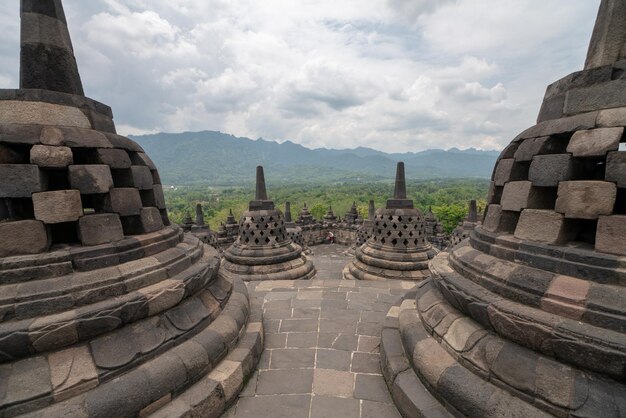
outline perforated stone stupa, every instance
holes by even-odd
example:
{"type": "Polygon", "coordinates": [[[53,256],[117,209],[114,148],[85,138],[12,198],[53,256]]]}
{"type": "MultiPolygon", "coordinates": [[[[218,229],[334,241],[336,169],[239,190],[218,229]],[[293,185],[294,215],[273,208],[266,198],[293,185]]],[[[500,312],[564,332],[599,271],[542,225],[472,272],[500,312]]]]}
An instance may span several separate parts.
{"type": "Polygon", "coordinates": [[[261,317],[250,317],[246,286],[239,280],[229,281],[218,276],[219,259],[216,251],[169,222],[157,169],[137,143],[116,134],[110,107],[84,97],[61,0],[21,0],[21,65],[19,90],[0,90],[0,416],[28,415],[46,417],[77,416],[179,416],[187,414],[218,416],[242,387],[244,377],[252,371],[262,351],[261,317]]]}
{"type": "Polygon", "coordinates": [[[470,239],[449,252],[438,255],[431,263],[433,278],[418,291],[416,306],[406,301],[400,309],[399,321],[382,332],[383,369],[397,405],[405,414],[445,414],[445,407],[456,414],[475,417],[523,416],[626,417],[626,253],[626,152],[620,149],[626,123],[626,2],[602,0],[584,69],[548,86],[537,124],[518,135],[501,155],[495,168],[485,221],[470,234],[470,239]]]}
{"type": "Polygon", "coordinates": [[[433,212],[430,206],[425,215],[425,222],[427,238],[432,245],[436,248],[440,250],[444,249],[448,244],[448,240],[445,233],[443,225],[441,223],[433,212]]]}
{"type": "Polygon", "coordinates": [[[414,207],[412,199],[407,199],[405,182],[404,163],[399,162],[397,168],[394,198],[387,201],[386,208],[377,209],[373,222],[373,230],[372,235],[363,246],[356,248],[356,259],[345,267],[343,275],[347,279],[374,280],[392,279],[413,280],[423,280],[429,276],[428,263],[437,253],[426,239],[424,219],[422,213],[414,207]]]}
{"type": "Polygon", "coordinates": [[[313,277],[315,273],[314,265],[302,253],[302,247],[292,241],[287,233],[282,212],[274,208],[274,204],[267,196],[263,167],[257,167],[256,188],[256,197],[249,205],[249,211],[244,213],[240,222],[240,232],[239,237],[235,243],[225,251],[219,276],[230,278],[237,277],[247,281],[272,280],[286,280],[309,279],[313,277]]]}

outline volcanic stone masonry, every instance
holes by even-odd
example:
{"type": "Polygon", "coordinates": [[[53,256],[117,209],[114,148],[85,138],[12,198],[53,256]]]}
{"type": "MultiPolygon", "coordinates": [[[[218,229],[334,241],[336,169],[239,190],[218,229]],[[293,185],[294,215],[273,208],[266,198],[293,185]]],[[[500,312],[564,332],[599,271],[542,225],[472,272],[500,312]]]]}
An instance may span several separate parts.
{"type": "Polygon", "coordinates": [[[329,209],[323,218],[324,225],[325,224],[326,224],[330,226],[337,223],[338,219],[336,215],[335,215],[333,211],[332,206],[329,206],[329,209]]]}
{"type": "Polygon", "coordinates": [[[475,228],[481,224],[478,217],[478,213],[476,200],[471,200],[469,204],[469,208],[468,215],[463,221],[459,223],[450,236],[448,248],[451,249],[470,236],[470,234],[475,228]]]}
{"type": "Polygon", "coordinates": [[[448,239],[445,234],[443,226],[439,221],[436,216],[432,211],[432,207],[430,207],[425,215],[425,225],[427,237],[428,241],[437,249],[442,250],[448,246],[448,239]]]}
{"type": "Polygon", "coordinates": [[[239,237],[235,243],[225,251],[219,275],[227,279],[240,278],[246,281],[311,279],[314,275],[315,269],[311,261],[302,254],[302,247],[294,243],[289,237],[285,227],[283,215],[280,210],[275,209],[273,201],[268,200],[265,183],[263,167],[258,166],[256,176],[256,197],[249,205],[249,210],[243,214],[240,224],[240,232],[239,237]]]}
{"type": "Polygon", "coordinates": [[[299,214],[298,217],[297,223],[303,226],[315,224],[316,222],[313,216],[310,212],[308,208],[306,203],[304,203],[304,205],[299,214]]]}
{"type": "Polygon", "coordinates": [[[373,230],[372,235],[363,246],[356,248],[356,259],[347,265],[343,273],[345,279],[374,280],[394,279],[409,280],[423,280],[429,276],[428,263],[437,253],[426,239],[425,226],[422,213],[414,207],[412,200],[407,199],[405,180],[404,163],[400,162],[397,167],[394,198],[387,201],[386,208],[377,209],[373,222],[373,230]]]}
{"type": "Polygon", "coordinates": [[[415,301],[407,300],[389,312],[387,325],[382,334],[383,371],[397,405],[405,416],[457,414],[473,417],[523,416],[626,417],[626,237],[626,152],[621,150],[626,122],[626,1],[602,0],[584,69],[548,86],[537,124],[518,135],[500,156],[494,172],[485,221],[470,234],[470,239],[447,253],[440,253],[431,263],[432,279],[421,284],[415,301]]]}
{"type": "Polygon", "coordinates": [[[21,77],[19,90],[0,90],[0,416],[86,417],[127,416],[178,416],[187,415],[218,416],[236,396],[263,351],[261,312],[251,312],[246,288],[240,279],[230,281],[218,275],[218,252],[169,223],[157,168],[137,143],[116,134],[110,107],[84,97],[61,0],[21,0],[21,77]]]}
{"type": "Polygon", "coordinates": [[[239,224],[235,218],[231,208],[227,217],[226,222],[221,224],[217,232],[217,243],[219,248],[222,249],[227,248],[237,240],[239,233],[239,224]]]}
{"type": "Polygon", "coordinates": [[[198,203],[196,206],[196,221],[192,224],[187,232],[191,232],[197,238],[206,244],[217,248],[217,237],[215,233],[211,231],[210,226],[205,223],[203,210],[202,205],[198,203]]]}

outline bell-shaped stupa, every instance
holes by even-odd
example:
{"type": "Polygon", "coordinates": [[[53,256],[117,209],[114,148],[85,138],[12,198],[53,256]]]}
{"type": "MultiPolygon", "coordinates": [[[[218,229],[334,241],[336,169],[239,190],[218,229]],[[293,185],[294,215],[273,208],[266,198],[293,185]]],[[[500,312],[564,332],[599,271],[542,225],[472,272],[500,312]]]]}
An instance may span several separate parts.
{"type": "Polygon", "coordinates": [[[237,277],[247,281],[272,280],[286,280],[309,279],[315,275],[315,269],[311,261],[302,254],[303,248],[292,241],[287,233],[282,212],[274,208],[274,204],[267,196],[263,167],[258,166],[256,176],[256,197],[249,205],[249,211],[244,213],[240,222],[240,230],[239,237],[235,243],[224,252],[224,257],[220,271],[220,276],[231,278],[237,277]]]}
{"type": "Polygon", "coordinates": [[[451,249],[458,244],[469,237],[471,232],[478,226],[482,223],[479,221],[477,205],[476,199],[469,202],[469,207],[468,214],[464,220],[458,224],[451,234],[448,247],[451,249]]]}
{"type": "Polygon", "coordinates": [[[387,201],[386,208],[377,209],[373,222],[372,234],[365,244],[356,249],[356,259],[346,266],[343,274],[346,279],[375,280],[393,279],[412,280],[423,280],[429,276],[428,264],[437,252],[426,239],[425,226],[422,213],[414,207],[412,200],[407,199],[405,182],[404,163],[400,162],[397,167],[394,198],[387,201]]]}
{"type": "Polygon", "coordinates": [[[405,301],[399,311],[399,322],[389,322],[382,339],[383,371],[396,403],[403,414],[428,416],[448,411],[468,417],[546,417],[626,417],[626,153],[622,147],[626,122],[626,1],[602,0],[585,68],[548,86],[537,124],[518,135],[501,155],[495,168],[485,221],[470,234],[470,238],[447,253],[440,253],[431,263],[432,279],[418,290],[416,305],[405,301]]]}
{"type": "Polygon", "coordinates": [[[313,216],[310,212],[306,202],[305,202],[303,207],[299,213],[298,216],[297,223],[300,225],[304,226],[311,225],[315,223],[315,220],[313,216]]]}
{"type": "Polygon", "coordinates": [[[146,416],[152,412],[162,416],[203,415],[218,416],[237,393],[262,352],[261,316],[250,317],[246,287],[241,281],[230,282],[218,276],[219,260],[217,252],[169,222],[157,168],[136,142],[116,134],[111,108],[84,96],[61,0],[21,0],[21,65],[19,90],[0,90],[0,416],[82,417],[146,416]]]}

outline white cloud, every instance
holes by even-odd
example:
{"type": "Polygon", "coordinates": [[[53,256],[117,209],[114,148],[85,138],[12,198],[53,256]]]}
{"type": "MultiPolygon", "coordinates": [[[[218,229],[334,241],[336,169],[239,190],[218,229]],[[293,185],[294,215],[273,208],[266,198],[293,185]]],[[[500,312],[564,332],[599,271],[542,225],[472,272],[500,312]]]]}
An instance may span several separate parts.
{"type": "MultiPolygon", "coordinates": [[[[91,0],[65,0],[65,6],[85,87],[89,96],[113,106],[119,131],[124,134],[160,131],[219,130],[241,136],[294,141],[310,147],[350,148],[364,145],[388,151],[415,151],[430,148],[501,148],[535,119],[546,84],[581,68],[598,3],[584,0],[555,0],[540,3],[534,0],[363,0],[91,0]]],[[[7,41],[0,44],[0,86],[17,84],[18,8],[0,11],[0,24],[4,27],[7,41]]]]}

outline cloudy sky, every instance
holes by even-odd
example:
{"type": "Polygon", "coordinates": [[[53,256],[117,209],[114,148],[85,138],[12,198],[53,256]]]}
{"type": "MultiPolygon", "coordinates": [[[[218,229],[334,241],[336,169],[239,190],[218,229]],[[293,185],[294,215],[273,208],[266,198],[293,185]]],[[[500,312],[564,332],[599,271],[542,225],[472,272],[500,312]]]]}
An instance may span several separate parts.
{"type": "MultiPolygon", "coordinates": [[[[118,131],[123,134],[218,130],[240,136],[293,141],[309,147],[348,148],[363,146],[394,152],[454,147],[500,149],[520,131],[534,123],[547,84],[581,68],[600,0],[124,0],[64,0],[66,11],[87,96],[113,106],[118,131]]],[[[19,7],[16,1],[0,9],[0,27],[4,27],[0,49],[0,88],[18,86],[19,7]]]]}

